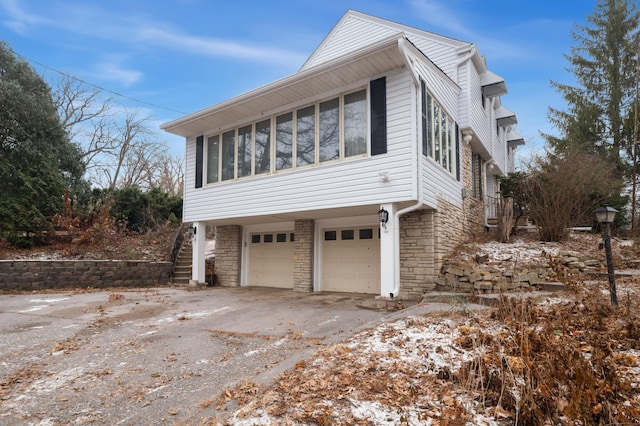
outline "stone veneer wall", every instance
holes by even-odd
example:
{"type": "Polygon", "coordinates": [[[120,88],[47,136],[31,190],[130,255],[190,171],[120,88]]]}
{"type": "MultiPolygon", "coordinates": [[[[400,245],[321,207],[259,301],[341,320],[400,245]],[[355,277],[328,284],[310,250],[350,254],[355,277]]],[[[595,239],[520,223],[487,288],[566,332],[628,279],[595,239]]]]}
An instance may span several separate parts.
{"type": "Polygon", "coordinates": [[[438,272],[442,266],[444,259],[453,252],[456,247],[467,240],[467,232],[465,232],[465,218],[463,208],[456,206],[441,199],[438,200],[439,209],[434,213],[435,229],[435,267],[438,272]]]}
{"type": "Polygon", "coordinates": [[[433,220],[434,212],[429,210],[419,210],[400,216],[400,280],[401,284],[400,298],[414,298],[419,297],[426,291],[432,290],[435,286],[435,280],[437,276],[434,260],[434,225],[433,220]]]}
{"type": "Polygon", "coordinates": [[[464,232],[467,238],[471,238],[475,234],[484,230],[484,201],[481,196],[480,198],[473,197],[472,157],[473,153],[470,145],[462,142],[461,146],[462,172],[462,182],[467,194],[463,201],[464,217],[464,232]]]}
{"type": "Polygon", "coordinates": [[[40,290],[49,289],[87,287],[99,288],[112,287],[143,287],[163,285],[169,284],[174,264],[169,262],[106,260],[3,260],[0,263],[0,290],[40,290]]]}
{"type": "Polygon", "coordinates": [[[295,223],[294,258],[294,283],[293,287],[294,291],[303,292],[313,292],[313,258],[314,224],[314,220],[297,220],[295,223]]]}
{"type": "Polygon", "coordinates": [[[424,209],[408,213],[400,218],[400,266],[401,298],[412,298],[421,297],[424,292],[435,290],[436,282],[445,258],[453,252],[456,247],[466,241],[475,230],[473,224],[469,225],[464,207],[459,207],[440,199],[438,211],[424,209]]]}
{"type": "Polygon", "coordinates": [[[242,228],[238,225],[229,225],[227,226],[218,226],[216,229],[216,258],[215,263],[216,273],[219,285],[227,287],[240,287],[241,256],[242,228]]]}

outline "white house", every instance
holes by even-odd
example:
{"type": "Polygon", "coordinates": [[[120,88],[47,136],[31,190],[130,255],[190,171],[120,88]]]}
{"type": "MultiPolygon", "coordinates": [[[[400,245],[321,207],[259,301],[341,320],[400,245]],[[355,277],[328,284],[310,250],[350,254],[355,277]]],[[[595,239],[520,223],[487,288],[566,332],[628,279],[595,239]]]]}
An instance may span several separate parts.
{"type": "Polygon", "coordinates": [[[216,226],[216,271],[221,285],[285,287],[298,291],[330,291],[370,293],[385,298],[416,297],[433,288],[442,260],[455,246],[485,228],[497,188],[496,177],[514,170],[514,149],[525,142],[514,130],[516,115],[502,105],[501,96],[508,93],[504,79],[488,70],[486,62],[475,45],[349,10],[296,74],[163,125],[163,130],[186,137],[186,170],[183,219],[195,226],[192,280],[205,282],[205,226],[216,226]],[[379,211],[388,213],[388,222],[381,225],[379,211]]]}

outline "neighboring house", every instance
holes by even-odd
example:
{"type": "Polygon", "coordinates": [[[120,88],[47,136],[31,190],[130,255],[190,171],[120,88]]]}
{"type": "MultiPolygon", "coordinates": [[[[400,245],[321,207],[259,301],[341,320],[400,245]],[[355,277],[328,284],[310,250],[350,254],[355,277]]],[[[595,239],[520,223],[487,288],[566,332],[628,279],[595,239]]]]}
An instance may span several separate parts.
{"type": "Polygon", "coordinates": [[[349,10],[296,74],[164,125],[163,130],[186,137],[186,175],[184,199],[184,221],[193,223],[196,230],[193,259],[193,281],[205,283],[205,226],[216,225],[216,271],[220,285],[285,287],[298,291],[332,291],[369,293],[387,297],[418,297],[433,287],[444,257],[475,233],[486,229],[498,188],[496,177],[514,170],[514,149],[525,142],[512,128],[517,122],[514,113],[502,106],[501,95],[508,93],[503,78],[489,71],[475,45],[349,10]],[[381,227],[378,213],[382,209],[388,213],[388,223],[381,227]]]}

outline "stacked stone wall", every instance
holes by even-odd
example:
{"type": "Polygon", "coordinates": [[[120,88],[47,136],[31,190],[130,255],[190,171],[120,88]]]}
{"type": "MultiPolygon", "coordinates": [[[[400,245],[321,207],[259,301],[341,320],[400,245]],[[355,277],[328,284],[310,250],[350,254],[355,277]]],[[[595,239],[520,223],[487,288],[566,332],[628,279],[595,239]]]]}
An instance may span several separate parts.
{"type": "Polygon", "coordinates": [[[299,220],[295,222],[294,259],[294,291],[303,292],[313,292],[313,265],[314,227],[314,220],[299,220]]]}
{"type": "Polygon", "coordinates": [[[401,285],[400,298],[419,298],[424,292],[433,290],[437,273],[434,260],[434,226],[433,222],[434,212],[429,210],[418,210],[407,214],[400,217],[400,279],[401,285]]]}
{"type": "Polygon", "coordinates": [[[2,260],[0,264],[0,290],[36,290],[72,288],[139,287],[160,286],[169,284],[173,266],[172,262],[131,261],[113,260],[53,260],[49,261],[31,260],[2,260]]]}
{"type": "Polygon", "coordinates": [[[228,226],[219,226],[216,230],[216,258],[215,262],[216,268],[216,273],[219,285],[227,287],[240,287],[241,255],[242,233],[242,226],[234,225],[228,226]]]}

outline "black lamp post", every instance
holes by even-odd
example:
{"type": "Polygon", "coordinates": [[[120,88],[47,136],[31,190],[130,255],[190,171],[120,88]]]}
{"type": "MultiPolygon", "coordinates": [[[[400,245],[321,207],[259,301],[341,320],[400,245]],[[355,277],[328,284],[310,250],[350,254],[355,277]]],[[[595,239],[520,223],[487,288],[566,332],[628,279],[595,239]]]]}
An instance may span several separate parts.
{"type": "Polygon", "coordinates": [[[610,230],[610,223],[612,223],[618,211],[606,205],[595,210],[596,220],[602,225],[603,233],[603,239],[606,257],[611,302],[614,306],[618,304],[616,290],[615,275],[611,249],[610,230]]]}

